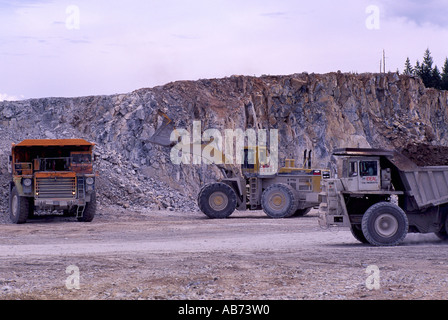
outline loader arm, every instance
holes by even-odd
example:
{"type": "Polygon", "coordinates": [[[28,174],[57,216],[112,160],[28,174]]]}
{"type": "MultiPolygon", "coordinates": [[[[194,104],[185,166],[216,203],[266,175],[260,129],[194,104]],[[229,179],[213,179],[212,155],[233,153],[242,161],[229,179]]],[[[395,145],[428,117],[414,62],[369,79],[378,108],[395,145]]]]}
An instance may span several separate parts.
{"type": "Polygon", "coordinates": [[[163,112],[159,110],[157,113],[158,117],[162,117],[162,124],[158,127],[153,135],[149,138],[149,142],[166,147],[174,146],[173,145],[173,144],[170,140],[171,133],[176,129],[174,125],[174,122],[163,112]]]}
{"type": "MultiPolygon", "coordinates": [[[[234,168],[229,164],[234,162],[222,152],[210,145],[214,141],[212,140],[206,144],[194,144],[190,143],[186,144],[172,142],[170,139],[172,133],[176,131],[176,128],[173,120],[165,113],[159,110],[158,109],[157,115],[162,118],[162,123],[156,130],[154,134],[150,137],[149,142],[166,147],[170,147],[178,149],[179,152],[182,152],[182,156],[191,157],[189,156],[200,157],[201,159],[200,163],[215,164],[221,171],[225,179],[236,176],[234,168]]],[[[191,159],[186,161],[186,163],[196,163],[191,159]]]]}
{"type": "Polygon", "coordinates": [[[234,162],[222,152],[208,143],[206,144],[191,144],[193,143],[185,144],[179,143],[172,147],[177,150],[180,154],[181,152],[183,157],[188,157],[182,162],[188,163],[214,164],[220,169],[225,179],[226,178],[236,177],[235,170],[230,163],[234,162]],[[194,157],[198,157],[201,159],[195,161],[194,157]]]}

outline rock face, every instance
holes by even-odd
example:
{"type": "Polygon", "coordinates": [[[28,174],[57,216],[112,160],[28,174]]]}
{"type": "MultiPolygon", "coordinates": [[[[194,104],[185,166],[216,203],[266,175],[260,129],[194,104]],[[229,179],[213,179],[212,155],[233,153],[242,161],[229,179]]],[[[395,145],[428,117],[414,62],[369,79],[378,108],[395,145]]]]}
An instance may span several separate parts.
{"type": "Polygon", "coordinates": [[[221,178],[217,166],[174,164],[170,161],[170,148],[155,145],[149,142],[159,123],[156,111],[161,110],[174,120],[177,128],[184,128],[191,132],[193,121],[201,121],[202,130],[213,128],[217,130],[259,128],[268,130],[279,129],[279,160],[287,158],[301,159],[305,149],[313,149],[313,166],[332,167],[331,151],[338,147],[378,147],[400,150],[410,143],[448,146],[448,92],[426,89],[420,79],[394,74],[344,74],[339,72],[326,74],[296,74],[285,76],[267,76],[257,77],[233,76],[228,78],[193,81],[180,81],[149,89],[140,89],[128,94],[71,98],[50,98],[0,103],[1,165],[1,211],[7,208],[6,186],[9,176],[5,170],[11,143],[27,138],[84,138],[97,144],[100,201],[119,204],[125,207],[142,205],[154,208],[195,209],[195,197],[200,185],[221,178]]]}

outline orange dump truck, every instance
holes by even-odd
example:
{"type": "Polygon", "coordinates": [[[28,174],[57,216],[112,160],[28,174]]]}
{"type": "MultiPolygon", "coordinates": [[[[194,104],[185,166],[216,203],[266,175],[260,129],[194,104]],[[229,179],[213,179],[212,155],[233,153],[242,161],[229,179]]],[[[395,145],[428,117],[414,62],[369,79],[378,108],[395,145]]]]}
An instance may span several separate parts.
{"type": "Polygon", "coordinates": [[[93,151],[95,144],[82,139],[38,139],[36,140],[25,140],[17,144],[13,144],[10,159],[9,171],[12,175],[12,180],[9,185],[10,196],[9,201],[10,220],[14,223],[25,223],[28,217],[33,216],[36,209],[63,211],[65,215],[75,216],[80,221],[89,222],[93,220],[96,209],[96,203],[95,184],[96,176],[93,170],[93,151]]]}

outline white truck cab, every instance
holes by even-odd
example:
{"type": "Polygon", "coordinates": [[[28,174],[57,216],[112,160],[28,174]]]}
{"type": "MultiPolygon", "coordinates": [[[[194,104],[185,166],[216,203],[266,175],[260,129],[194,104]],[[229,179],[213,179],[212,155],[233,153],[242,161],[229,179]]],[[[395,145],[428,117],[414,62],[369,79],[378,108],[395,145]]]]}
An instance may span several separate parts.
{"type": "Polygon", "coordinates": [[[374,191],[381,190],[381,184],[380,167],[379,158],[370,157],[368,158],[348,158],[343,160],[342,165],[342,178],[341,180],[345,190],[350,191],[374,191]]]}

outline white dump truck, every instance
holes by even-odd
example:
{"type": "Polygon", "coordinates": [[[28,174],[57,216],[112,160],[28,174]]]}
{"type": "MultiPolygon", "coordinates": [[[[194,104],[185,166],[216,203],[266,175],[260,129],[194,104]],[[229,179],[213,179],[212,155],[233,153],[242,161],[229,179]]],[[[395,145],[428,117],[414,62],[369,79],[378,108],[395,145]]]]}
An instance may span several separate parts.
{"type": "Polygon", "coordinates": [[[393,151],[377,149],[345,148],[334,150],[333,154],[338,160],[338,178],[322,180],[322,190],[319,196],[319,224],[323,227],[349,227],[354,237],[362,243],[369,243],[376,246],[391,246],[398,245],[406,236],[408,232],[427,233],[434,233],[442,240],[448,240],[448,166],[432,166],[420,167],[401,154],[393,151]]]}

